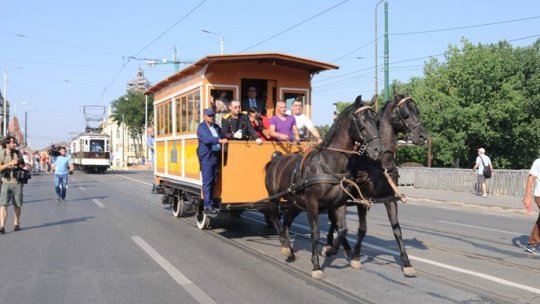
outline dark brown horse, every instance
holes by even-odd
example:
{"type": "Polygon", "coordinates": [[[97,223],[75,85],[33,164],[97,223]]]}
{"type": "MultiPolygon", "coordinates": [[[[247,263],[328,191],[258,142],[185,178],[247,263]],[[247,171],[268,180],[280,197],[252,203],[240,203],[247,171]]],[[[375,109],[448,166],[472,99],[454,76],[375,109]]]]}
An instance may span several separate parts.
{"type": "MultiPolygon", "coordinates": [[[[353,160],[353,164],[356,180],[364,196],[371,199],[383,201],[386,207],[389,220],[396,240],[398,244],[403,265],[403,271],[406,276],[415,276],[415,271],[410,262],[403,242],[401,229],[398,219],[397,199],[394,192],[383,173],[386,168],[393,181],[397,186],[398,174],[394,159],[398,134],[403,133],[416,145],[421,145],[426,141],[427,135],[421,121],[418,109],[411,98],[401,95],[396,95],[393,101],[389,101],[384,105],[379,114],[379,130],[385,149],[381,161],[373,161],[363,156],[353,160]]],[[[329,217],[332,224],[327,237],[327,245],[323,251],[323,255],[332,255],[336,253],[341,241],[347,255],[352,256],[351,266],[357,269],[361,267],[360,257],[361,245],[367,231],[366,215],[368,208],[363,205],[358,205],[359,225],[356,244],[351,254],[351,248],[346,238],[333,241],[333,233],[336,222],[334,215],[329,213],[329,217]]]]}
{"type": "Polygon", "coordinates": [[[376,160],[380,158],[384,148],[380,139],[377,127],[377,118],[375,112],[368,106],[363,105],[360,97],[342,112],[334,123],[324,141],[310,153],[305,155],[293,154],[276,157],[267,164],[265,184],[270,198],[270,216],[273,226],[279,234],[282,254],[290,261],[296,259],[291,247],[289,231],[292,220],[301,210],[306,210],[311,230],[313,271],[311,276],[316,279],[322,278],[323,273],[320,267],[318,252],[319,232],[318,213],[328,208],[328,212],[336,212],[335,216],[339,239],[345,237],[346,233],[345,212],[347,196],[342,188],[350,188],[343,183],[352,175],[350,161],[353,155],[366,152],[368,158],[376,160]],[[279,217],[279,202],[280,198],[285,198],[292,207],[285,215],[283,230],[279,217]]]}

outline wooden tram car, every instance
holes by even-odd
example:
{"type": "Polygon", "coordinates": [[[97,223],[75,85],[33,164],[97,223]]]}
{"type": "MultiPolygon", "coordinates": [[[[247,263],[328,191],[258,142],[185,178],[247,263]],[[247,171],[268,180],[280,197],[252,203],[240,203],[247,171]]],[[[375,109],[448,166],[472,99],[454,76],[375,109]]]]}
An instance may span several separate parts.
{"type": "MultiPolygon", "coordinates": [[[[154,94],[155,150],[155,160],[154,173],[156,182],[164,192],[163,202],[172,206],[173,214],[178,217],[183,216],[190,206],[196,207],[197,225],[201,230],[209,227],[210,219],[203,211],[201,199],[202,180],[196,151],[198,143],[196,134],[197,128],[202,119],[202,110],[211,106],[213,99],[220,95],[232,99],[242,100],[247,97],[247,88],[256,87],[259,98],[266,102],[267,114],[269,118],[273,115],[276,100],[285,100],[289,109],[293,100],[301,100],[304,105],[305,114],[311,118],[311,78],[321,71],[339,68],[331,64],[279,53],[256,53],[254,54],[214,55],[205,57],[188,67],[159,82],[148,90],[145,94],[154,94]]],[[[299,145],[290,143],[267,141],[258,146],[254,141],[229,141],[226,148],[222,150],[222,160],[214,192],[215,201],[219,202],[219,214],[228,213],[238,216],[243,210],[264,208],[268,203],[264,180],[265,176],[264,166],[271,160],[272,153],[278,151],[284,154],[304,151],[312,142],[303,142],[299,145]]]]}
{"type": "Polygon", "coordinates": [[[81,133],[71,141],[71,156],[75,167],[86,172],[104,173],[110,166],[110,136],[107,134],[89,131],[90,132],[81,133]]]}

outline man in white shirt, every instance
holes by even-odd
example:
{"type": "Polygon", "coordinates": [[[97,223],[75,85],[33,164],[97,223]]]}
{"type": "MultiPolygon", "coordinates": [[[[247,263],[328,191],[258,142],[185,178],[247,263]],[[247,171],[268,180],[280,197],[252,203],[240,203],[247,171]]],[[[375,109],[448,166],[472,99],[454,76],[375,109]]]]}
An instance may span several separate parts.
{"type": "MultiPolygon", "coordinates": [[[[531,192],[533,192],[532,195],[537,206],[540,208],[540,179],[538,178],[540,174],[540,157],[534,161],[532,166],[529,172],[528,178],[526,184],[526,189],[524,194],[523,203],[528,215],[532,214],[531,213],[532,207],[532,203],[531,192]],[[534,187],[534,192],[532,191],[534,187]]],[[[528,244],[525,248],[525,251],[535,254],[540,241],[540,213],[538,218],[533,227],[532,231],[528,240],[528,244]]]]}
{"type": "Polygon", "coordinates": [[[482,193],[482,197],[487,197],[487,192],[486,177],[484,176],[484,168],[488,166],[491,172],[491,173],[489,177],[487,177],[488,179],[493,173],[493,168],[491,160],[486,154],[485,156],[485,149],[483,148],[479,148],[478,151],[478,156],[476,159],[475,166],[474,164],[473,171],[477,169],[476,173],[478,178],[478,183],[481,189],[482,193]]]}
{"type": "Polygon", "coordinates": [[[318,132],[311,120],[306,115],[302,113],[303,107],[302,102],[298,100],[294,100],[292,104],[292,110],[291,112],[294,116],[296,121],[296,125],[299,131],[301,138],[307,138],[307,131],[309,131],[316,139],[318,143],[321,143],[322,141],[321,137],[318,132]]]}

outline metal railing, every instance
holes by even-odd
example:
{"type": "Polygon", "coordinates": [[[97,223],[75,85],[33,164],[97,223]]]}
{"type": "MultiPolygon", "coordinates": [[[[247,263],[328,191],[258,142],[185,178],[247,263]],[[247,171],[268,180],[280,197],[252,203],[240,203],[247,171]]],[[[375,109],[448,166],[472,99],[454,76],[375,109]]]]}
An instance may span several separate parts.
{"type": "MultiPolygon", "coordinates": [[[[399,181],[399,186],[412,186],[417,188],[463,192],[470,192],[477,191],[477,175],[470,169],[436,168],[400,168],[399,171],[400,176],[399,181]]],[[[528,174],[528,170],[495,170],[492,178],[488,180],[488,192],[495,195],[514,196],[523,196],[525,188],[525,184],[528,174]]]]}

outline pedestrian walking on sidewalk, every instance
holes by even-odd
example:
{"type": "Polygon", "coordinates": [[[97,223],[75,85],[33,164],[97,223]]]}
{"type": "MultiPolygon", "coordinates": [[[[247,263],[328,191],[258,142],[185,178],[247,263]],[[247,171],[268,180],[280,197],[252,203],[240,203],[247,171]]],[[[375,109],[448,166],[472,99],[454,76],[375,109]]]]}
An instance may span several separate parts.
{"type": "Polygon", "coordinates": [[[482,197],[487,197],[487,188],[486,179],[490,179],[493,173],[493,169],[492,162],[489,156],[485,155],[485,148],[478,148],[478,156],[474,165],[473,170],[474,172],[476,169],[477,178],[479,187],[482,193],[482,197]]]}
{"type": "MultiPolygon", "coordinates": [[[[523,204],[527,211],[527,214],[530,215],[532,210],[532,202],[533,198],[537,206],[540,208],[540,179],[537,177],[540,176],[540,157],[534,161],[529,173],[526,183],[525,193],[523,200],[523,204]]],[[[535,254],[540,241],[540,212],[536,221],[533,226],[525,251],[535,254]]]]}

